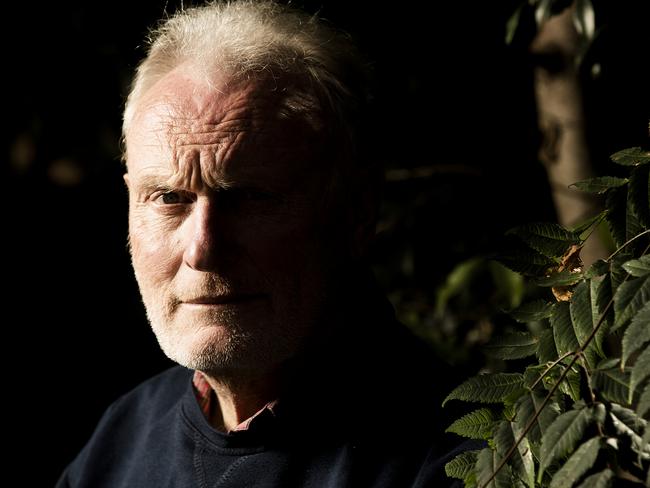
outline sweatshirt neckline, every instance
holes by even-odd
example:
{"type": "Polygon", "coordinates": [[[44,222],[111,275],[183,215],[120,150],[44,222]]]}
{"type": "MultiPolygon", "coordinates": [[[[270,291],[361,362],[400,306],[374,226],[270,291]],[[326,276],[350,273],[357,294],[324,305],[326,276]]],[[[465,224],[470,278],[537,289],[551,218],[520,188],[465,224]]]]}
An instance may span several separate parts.
{"type": "Polygon", "coordinates": [[[186,425],[194,434],[198,434],[205,443],[221,450],[232,450],[234,454],[241,454],[266,450],[273,438],[273,433],[277,426],[277,420],[270,415],[261,422],[257,422],[254,429],[238,431],[234,431],[227,433],[221,432],[213,428],[208,422],[199,405],[193,390],[192,379],[192,373],[186,378],[186,386],[181,405],[181,414],[186,425]]]}

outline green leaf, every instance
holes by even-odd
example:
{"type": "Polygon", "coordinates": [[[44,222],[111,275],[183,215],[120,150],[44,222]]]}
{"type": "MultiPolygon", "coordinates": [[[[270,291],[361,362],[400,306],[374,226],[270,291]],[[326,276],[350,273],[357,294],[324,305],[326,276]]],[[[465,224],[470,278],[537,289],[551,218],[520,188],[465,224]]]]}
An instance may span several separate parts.
{"type": "Polygon", "coordinates": [[[580,244],[579,236],[572,232],[557,224],[551,223],[533,223],[511,229],[506,233],[515,235],[521,239],[533,249],[550,258],[562,256],[572,244],[580,244]]]}
{"type": "Polygon", "coordinates": [[[537,349],[537,344],[538,340],[529,332],[517,332],[502,336],[493,340],[484,347],[484,351],[490,356],[505,360],[518,359],[534,355],[537,349]]]}
{"type": "Polygon", "coordinates": [[[593,216],[594,217],[589,218],[577,225],[571,228],[570,231],[576,235],[581,236],[586,231],[591,228],[594,224],[599,225],[601,221],[606,217],[607,211],[605,210],[593,216]]]}
{"type": "Polygon", "coordinates": [[[471,258],[456,265],[452,271],[447,276],[445,283],[437,290],[436,297],[436,314],[442,315],[450,298],[459,294],[462,289],[467,288],[470,282],[479,269],[484,263],[482,259],[478,258],[471,258]]]}
{"type": "Polygon", "coordinates": [[[622,404],[627,404],[627,400],[629,395],[629,373],[621,371],[617,368],[608,369],[598,370],[593,373],[591,377],[591,383],[592,389],[597,391],[601,396],[610,401],[622,404]]]}
{"type": "Polygon", "coordinates": [[[650,165],[645,165],[634,168],[630,177],[630,181],[628,189],[629,199],[629,203],[642,226],[646,228],[650,228],[650,165]]]}
{"type": "Polygon", "coordinates": [[[611,488],[613,483],[614,473],[611,469],[607,468],[607,469],[591,475],[586,478],[577,488],[611,488]]]}
{"type": "Polygon", "coordinates": [[[538,477],[538,481],[541,480],[541,475],[553,461],[563,457],[573,451],[576,445],[582,438],[587,428],[594,420],[594,412],[590,407],[585,407],[579,410],[571,410],[558,416],[548,429],[542,438],[542,443],[540,451],[540,468],[538,477]]]}
{"type": "Polygon", "coordinates": [[[595,261],[585,273],[585,277],[590,278],[594,278],[603,275],[608,272],[610,268],[610,264],[606,261],[602,259],[595,261]]]}
{"type": "Polygon", "coordinates": [[[523,9],[525,5],[525,1],[521,4],[520,4],[510,17],[506,24],[506,32],[505,41],[507,45],[511,44],[513,40],[518,26],[519,26],[521,14],[523,9]]]}
{"type": "MultiPolygon", "coordinates": [[[[615,274],[613,271],[612,273],[605,276],[597,287],[597,291],[595,299],[596,303],[594,310],[597,315],[597,322],[599,322],[608,305],[612,298],[612,284],[615,274]]],[[[614,308],[610,307],[606,313],[601,326],[603,333],[608,333],[611,328],[614,321],[614,308]]]]}
{"type": "Polygon", "coordinates": [[[562,392],[571,397],[574,402],[580,400],[581,396],[581,387],[580,374],[573,367],[572,370],[568,372],[564,379],[559,388],[562,392]]]}
{"type": "Polygon", "coordinates": [[[491,437],[494,424],[496,420],[491,410],[486,408],[482,408],[467,414],[453,422],[445,431],[457,434],[458,435],[475,439],[487,439],[491,437]]]}
{"type": "MultiPolygon", "coordinates": [[[[650,409],[650,382],[644,388],[640,396],[636,412],[639,417],[645,418],[647,413],[650,409]]],[[[646,433],[650,433],[650,429],[646,429],[646,433]]]]}
{"type": "Polygon", "coordinates": [[[443,406],[450,400],[457,399],[457,400],[487,403],[497,403],[502,402],[514,393],[522,389],[523,385],[523,376],[518,373],[498,373],[496,374],[485,374],[476,376],[467,380],[455,389],[447,396],[443,402],[443,406]]]}
{"type": "Polygon", "coordinates": [[[625,185],[628,181],[627,179],[608,176],[603,176],[580,181],[579,181],[569,186],[574,187],[578,190],[583,192],[599,194],[605,193],[607,190],[625,185]]]}
{"type": "MultiPolygon", "coordinates": [[[[589,281],[583,281],[576,286],[570,304],[570,315],[574,331],[580,346],[583,348],[587,340],[592,333],[595,326],[594,319],[594,315],[592,311],[591,288],[589,281]]],[[[588,365],[592,368],[596,365],[598,355],[595,341],[592,341],[583,351],[588,365]]]]}
{"type": "Polygon", "coordinates": [[[607,468],[604,470],[587,477],[577,488],[611,488],[613,485],[614,473],[611,469],[607,468]]]}
{"type": "MultiPolygon", "coordinates": [[[[635,199],[631,187],[626,190],[627,197],[626,204],[626,238],[628,241],[636,236],[646,230],[642,222],[642,217],[638,214],[637,209],[638,202],[635,199]]],[[[641,253],[641,249],[644,244],[642,240],[637,240],[628,245],[630,251],[637,255],[641,253]]]]}
{"type": "Polygon", "coordinates": [[[513,271],[496,261],[490,260],[487,264],[496,289],[499,295],[495,295],[495,300],[500,298],[500,303],[506,303],[508,308],[516,307],[520,305],[524,294],[524,277],[519,273],[513,271]]]}
{"type": "Polygon", "coordinates": [[[630,385],[627,404],[631,404],[633,395],[638,385],[642,383],[650,374],[650,347],[646,347],[637,358],[631,371],[630,380],[630,385]]]}
{"type": "Polygon", "coordinates": [[[569,303],[565,302],[558,303],[550,320],[555,342],[559,356],[561,356],[567,353],[576,351],[579,346],[578,340],[575,333],[571,319],[569,303]]]}
{"type": "MultiPolygon", "coordinates": [[[[510,465],[512,474],[521,480],[530,488],[534,488],[534,482],[535,478],[533,457],[527,439],[523,438],[513,453],[508,462],[510,465]]],[[[506,421],[500,423],[496,430],[494,437],[498,458],[503,459],[515,443],[521,432],[513,423],[506,421]]]]}
{"type": "Polygon", "coordinates": [[[647,302],[637,313],[633,318],[629,326],[625,331],[622,341],[622,364],[624,367],[631,354],[643,346],[646,342],[650,341],[650,302],[647,302]]]}
{"type": "Polygon", "coordinates": [[[555,259],[549,258],[521,243],[518,246],[513,246],[502,254],[495,257],[495,259],[513,271],[518,272],[526,276],[537,276],[545,273],[548,268],[556,265],[555,259]]]}
{"type": "Polygon", "coordinates": [[[650,162],[650,154],[639,147],[632,147],[617,152],[611,155],[610,157],[612,161],[620,165],[627,166],[636,166],[642,164],[646,164],[650,162]]]}
{"type": "Polygon", "coordinates": [[[567,461],[554,475],[550,484],[550,488],[570,488],[592,467],[596,460],[601,446],[601,441],[600,437],[594,437],[583,444],[575,451],[567,461]]]}
{"type": "Polygon", "coordinates": [[[515,309],[508,312],[510,316],[520,323],[527,323],[544,319],[550,317],[556,304],[543,299],[539,299],[534,301],[526,303],[515,309]]]}
{"type": "Polygon", "coordinates": [[[637,416],[635,412],[629,409],[623,407],[615,403],[611,405],[610,416],[612,420],[612,424],[615,430],[618,434],[627,436],[631,439],[634,450],[638,453],[644,451],[650,453],[650,445],[645,446],[642,440],[642,436],[646,428],[647,422],[641,418],[637,416]]]}
{"type": "Polygon", "coordinates": [[[537,349],[536,354],[540,362],[544,363],[547,362],[551,362],[555,360],[559,357],[557,350],[553,333],[553,329],[547,329],[542,331],[540,335],[537,349]]]}
{"type": "Polygon", "coordinates": [[[631,275],[635,277],[642,277],[650,274],[650,254],[642,256],[638,259],[635,259],[628,261],[623,264],[623,268],[631,275]]]}
{"type": "MultiPolygon", "coordinates": [[[[516,405],[517,415],[515,421],[518,429],[522,431],[532,419],[536,411],[540,409],[546,396],[537,391],[532,391],[521,397],[516,405]]],[[[528,437],[532,443],[540,443],[542,438],[554,421],[560,415],[560,407],[556,401],[550,401],[544,408],[534,422],[533,426],[529,432],[528,437]]]]}
{"type": "Polygon", "coordinates": [[[613,332],[626,324],[650,299],[650,275],[629,280],[621,284],[616,291],[614,298],[615,324],[610,331],[613,332]]]}
{"type": "Polygon", "coordinates": [[[567,269],[560,272],[551,274],[550,276],[544,276],[533,280],[539,286],[545,287],[568,286],[576,283],[580,281],[584,278],[584,273],[576,272],[567,269]]]}
{"type": "Polygon", "coordinates": [[[609,328],[610,323],[606,316],[601,323],[601,316],[599,304],[599,289],[603,281],[609,281],[609,274],[599,281],[596,279],[590,280],[590,292],[591,304],[592,320],[594,327],[598,326],[598,330],[595,335],[593,343],[598,355],[602,358],[607,357],[602,347],[604,339],[608,336],[609,328]]]}
{"type": "Polygon", "coordinates": [[[627,192],[625,187],[611,189],[607,194],[606,201],[606,207],[608,210],[606,217],[610,232],[617,247],[622,246],[626,241],[627,200],[627,192]]]}
{"type": "Polygon", "coordinates": [[[476,463],[478,451],[464,451],[446,464],[445,467],[445,472],[448,477],[460,479],[464,479],[474,470],[476,463]]]}
{"type": "Polygon", "coordinates": [[[512,488],[512,479],[507,466],[500,470],[492,480],[488,484],[488,480],[492,476],[499,464],[500,458],[496,451],[489,448],[485,448],[479,452],[477,459],[476,467],[478,475],[477,478],[479,486],[483,488],[512,488]]]}

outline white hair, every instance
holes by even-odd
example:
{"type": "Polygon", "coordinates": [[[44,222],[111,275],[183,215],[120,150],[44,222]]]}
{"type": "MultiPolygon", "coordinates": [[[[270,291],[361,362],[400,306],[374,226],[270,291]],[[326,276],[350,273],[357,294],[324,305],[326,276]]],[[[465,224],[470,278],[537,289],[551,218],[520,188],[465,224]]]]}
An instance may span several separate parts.
{"type": "Polygon", "coordinates": [[[346,153],[356,153],[356,135],[361,109],[367,100],[367,70],[347,36],[331,28],[315,17],[269,0],[241,0],[224,2],[211,2],[202,6],[182,10],[164,21],[150,33],[148,55],[139,65],[125,106],[123,129],[124,136],[133,118],[137,101],[159,80],[179,66],[187,64],[204,76],[208,83],[217,76],[233,81],[249,78],[261,78],[298,84],[305,92],[296,94],[295,110],[321,111],[320,116],[335,119],[325,124],[329,129],[337,132],[346,153]],[[305,94],[314,100],[305,102],[305,94]]]}

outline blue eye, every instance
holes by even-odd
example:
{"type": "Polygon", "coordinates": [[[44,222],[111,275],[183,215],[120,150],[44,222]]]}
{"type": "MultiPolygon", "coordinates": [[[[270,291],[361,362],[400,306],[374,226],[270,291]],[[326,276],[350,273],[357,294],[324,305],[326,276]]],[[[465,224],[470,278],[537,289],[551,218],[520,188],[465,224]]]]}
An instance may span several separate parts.
{"type": "Polygon", "coordinates": [[[154,198],[155,203],[162,205],[170,205],[185,204],[190,203],[193,201],[192,197],[184,192],[176,191],[168,191],[159,195],[154,198]]]}

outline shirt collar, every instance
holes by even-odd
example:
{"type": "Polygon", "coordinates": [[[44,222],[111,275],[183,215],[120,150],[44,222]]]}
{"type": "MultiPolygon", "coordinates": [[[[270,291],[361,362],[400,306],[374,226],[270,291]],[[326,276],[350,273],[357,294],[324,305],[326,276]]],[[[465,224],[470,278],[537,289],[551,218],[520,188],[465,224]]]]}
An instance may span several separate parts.
{"type": "MultiPolygon", "coordinates": [[[[196,399],[203,414],[210,425],[214,425],[213,421],[218,413],[219,406],[216,395],[202,372],[195,370],[192,380],[196,399]]],[[[251,429],[254,424],[262,423],[263,418],[275,417],[275,409],[277,405],[277,401],[273,401],[268,403],[253,415],[234,427],[230,432],[242,431],[246,431],[251,429]]]]}

